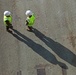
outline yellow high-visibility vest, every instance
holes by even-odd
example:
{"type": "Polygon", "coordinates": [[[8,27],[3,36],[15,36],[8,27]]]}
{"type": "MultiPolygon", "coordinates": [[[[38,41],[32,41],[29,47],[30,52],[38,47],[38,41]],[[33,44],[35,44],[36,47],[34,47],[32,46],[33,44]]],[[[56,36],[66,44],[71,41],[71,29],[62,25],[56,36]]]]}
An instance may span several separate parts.
{"type": "Polygon", "coordinates": [[[4,23],[7,27],[8,26],[5,21],[8,20],[11,24],[12,22],[12,16],[9,17],[5,16],[4,17],[4,23]]]}
{"type": "Polygon", "coordinates": [[[33,26],[33,25],[35,21],[35,17],[36,16],[32,15],[31,18],[27,17],[28,25],[29,26],[33,26]]]}

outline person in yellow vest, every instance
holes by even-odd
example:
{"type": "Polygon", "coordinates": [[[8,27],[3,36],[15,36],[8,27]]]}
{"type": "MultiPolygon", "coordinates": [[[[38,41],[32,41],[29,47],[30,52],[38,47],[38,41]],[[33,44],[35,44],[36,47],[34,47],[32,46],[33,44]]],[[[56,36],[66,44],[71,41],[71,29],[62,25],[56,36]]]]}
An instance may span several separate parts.
{"type": "Polygon", "coordinates": [[[11,12],[9,11],[5,11],[4,13],[4,17],[3,20],[4,18],[4,23],[6,27],[6,31],[11,32],[13,32],[9,29],[13,29],[12,23],[12,19],[11,12]]]}
{"type": "Polygon", "coordinates": [[[25,14],[26,14],[27,18],[26,19],[26,23],[27,29],[28,31],[32,31],[33,30],[33,26],[35,21],[35,17],[34,13],[30,10],[27,10],[25,14]]]}

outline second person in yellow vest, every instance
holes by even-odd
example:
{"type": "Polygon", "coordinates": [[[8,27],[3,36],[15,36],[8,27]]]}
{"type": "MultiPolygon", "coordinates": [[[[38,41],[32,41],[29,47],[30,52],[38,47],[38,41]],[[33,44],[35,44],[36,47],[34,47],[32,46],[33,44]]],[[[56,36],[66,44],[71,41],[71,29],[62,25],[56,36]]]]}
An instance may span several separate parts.
{"type": "Polygon", "coordinates": [[[33,12],[31,10],[27,10],[25,14],[26,14],[27,18],[26,19],[26,23],[27,29],[28,31],[32,31],[35,20],[35,16],[33,12]]]}

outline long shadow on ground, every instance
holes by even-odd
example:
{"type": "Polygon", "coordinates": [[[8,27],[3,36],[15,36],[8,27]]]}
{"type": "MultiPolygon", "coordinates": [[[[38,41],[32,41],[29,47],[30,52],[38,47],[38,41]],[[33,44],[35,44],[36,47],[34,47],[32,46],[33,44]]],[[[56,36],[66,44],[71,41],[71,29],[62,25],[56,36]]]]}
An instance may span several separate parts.
{"type": "Polygon", "coordinates": [[[76,55],[73,53],[67,48],[60,44],[61,43],[56,42],[50,38],[48,37],[47,37],[39,31],[36,29],[34,29],[33,33],[41,40],[50,48],[61,58],[70,64],[76,67],[76,55]]]}
{"type": "Polygon", "coordinates": [[[59,64],[58,65],[62,68],[67,69],[69,68],[63,63],[58,61],[55,56],[42,46],[36,43],[29,38],[18,31],[14,29],[13,29],[15,33],[16,34],[11,34],[20,41],[24,43],[28,46],[34,51],[37,53],[49,62],[55,65],[59,64]]]}

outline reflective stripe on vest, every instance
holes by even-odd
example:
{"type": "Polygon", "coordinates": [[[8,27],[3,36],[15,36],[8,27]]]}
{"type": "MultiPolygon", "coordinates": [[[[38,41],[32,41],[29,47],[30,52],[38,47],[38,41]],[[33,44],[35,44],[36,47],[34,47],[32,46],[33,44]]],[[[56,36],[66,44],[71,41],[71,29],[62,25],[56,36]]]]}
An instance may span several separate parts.
{"type": "Polygon", "coordinates": [[[12,16],[9,17],[5,16],[4,17],[4,24],[7,25],[5,21],[8,20],[11,24],[12,22],[12,16]]]}

